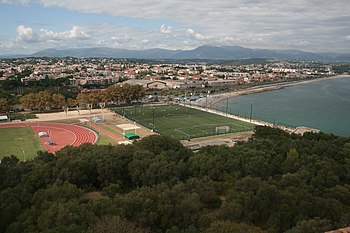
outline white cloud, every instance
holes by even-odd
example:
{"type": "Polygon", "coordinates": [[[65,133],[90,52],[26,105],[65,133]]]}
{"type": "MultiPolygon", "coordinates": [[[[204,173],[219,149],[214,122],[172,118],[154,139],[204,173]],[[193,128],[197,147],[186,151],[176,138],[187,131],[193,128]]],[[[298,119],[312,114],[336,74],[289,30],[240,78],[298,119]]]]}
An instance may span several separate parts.
{"type": "Polygon", "coordinates": [[[84,31],[84,30],[76,26],[73,26],[70,30],[62,32],[56,32],[50,31],[46,29],[41,29],[39,30],[40,36],[43,40],[57,40],[74,39],[78,39],[82,40],[89,39],[91,36],[84,31]]]}
{"type": "Polygon", "coordinates": [[[5,41],[0,43],[0,47],[4,48],[5,49],[12,49],[17,47],[17,46],[16,42],[12,41],[5,41]]]}
{"type": "Polygon", "coordinates": [[[161,25],[160,29],[160,33],[167,34],[171,34],[172,32],[172,27],[171,26],[167,26],[163,24],[164,25],[161,25]]]}
{"type": "Polygon", "coordinates": [[[145,39],[144,39],[140,41],[144,44],[148,44],[149,42],[149,40],[145,39]]]}
{"type": "Polygon", "coordinates": [[[17,40],[27,42],[37,42],[38,40],[37,36],[34,32],[32,28],[23,26],[24,25],[20,25],[17,27],[17,31],[18,37],[17,35],[17,40]]]}
{"type": "Polygon", "coordinates": [[[294,40],[288,43],[294,47],[305,47],[310,45],[311,43],[309,41],[305,40],[294,40]]]}
{"type": "Polygon", "coordinates": [[[207,39],[208,38],[203,35],[199,33],[196,33],[193,29],[189,28],[188,30],[187,28],[187,34],[195,39],[199,41],[207,39]]]}
{"type": "MultiPolygon", "coordinates": [[[[170,20],[174,28],[164,25],[159,30],[161,34],[175,34],[175,25],[182,25],[193,30],[187,30],[187,35],[198,42],[207,43],[214,40],[224,42],[222,38],[227,37],[235,38],[235,41],[241,41],[240,45],[273,48],[287,48],[293,44],[297,46],[294,40],[309,41],[312,49],[330,48],[331,43],[339,45],[339,50],[344,50],[343,46],[346,40],[343,35],[343,31],[350,31],[350,20],[349,16],[350,8],[350,0],[334,0],[331,5],[328,0],[297,0],[286,2],[282,0],[267,0],[263,1],[253,0],[200,0],[196,1],[180,0],[154,0],[150,1],[140,0],[129,0],[123,1],[119,0],[103,1],[93,0],[89,1],[77,0],[39,0],[42,5],[49,7],[61,7],[76,11],[91,13],[96,13],[145,19],[170,20]]],[[[304,47],[304,42],[299,44],[304,47]]],[[[179,42],[187,39],[183,38],[179,42]]]]}
{"type": "Polygon", "coordinates": [[[110,40],[117,43],[118,44],[123,44],[127,43],[131,41],[131,38],[127,35],[123,35],[121,36],[114,36],[110,37],[110,40]]]}
{"type": "Polygon", "coordinates": [[[71,39],[84,40],[89,39],[91,36],[87,33],[81,28],[74,26],[70,29],[66,31],[62,32],[55,32],[45,29],[41,29],[36,31],[34,30],[30,27],[26,27],[20,24],[17,28],[17,41],[22,42],[30,43],[34,43],[48,41],[52,40],[54,41],[67,40],[71,39]]]}
{"type": "Polygon", "coordinates": [[[7,4],[22,5],[26,5],[32,1],[30,0],[0,0],[0,4],[7,4]]]}
{"type": "MultiPolygon", "coordinates": [[[[200,0],[196,1],[186,0],[123,0],[98,1],[94,0],[0,0],[0,3],[21,5],[31,3],[39,4],[45,7],[59,7],[71,10],[71,12],[81,12],[97,14],[101,18],[105,15],[130,17],[141,19],[140,25],[132,25],[127,28],[114,28],[109,25],[100,25],[93,30],[90,24],[82,28],[74,27],[64,32],[57,32],[46,29],[39,30],[28,27],[20,28],[21,35],[18,31],[18,40],[23,42],[64,41],[69,47],[71,38],[86,43],[90,42],[96,45],[104,44],[106,46],[121,46],[128,48],[143,47],[142,39],[149,40],[148,47],[185,48],[206,44],[225,45],[239,45],[243,46],[281,49],[288,48],[307,48],[314,51],[331,51],[350,52],[349,42],[350,35],[344,36],[344,32],[350,32],[350,0],[333,0],[330,5],[329,0],[295,0],[291,1],[277,0],[267,0],[263,1],[257,0],[200,0]]],[[[124,18],[117,18],[118,21],[124,18]]]]}

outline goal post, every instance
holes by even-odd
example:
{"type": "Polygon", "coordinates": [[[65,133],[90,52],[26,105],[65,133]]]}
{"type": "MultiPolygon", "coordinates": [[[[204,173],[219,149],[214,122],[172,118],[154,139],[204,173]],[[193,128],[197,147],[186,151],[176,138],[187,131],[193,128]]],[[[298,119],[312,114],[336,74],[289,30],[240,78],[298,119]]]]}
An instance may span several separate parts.
{"type": "Polygon", "coordinates": [[[155,125],[153,123],[149,123],[149,127],[152,131],[153,130],[155,129],[155,125]]]}
{"type": "Polygon", "coordinates": [[[230,127],[228,126],[219,126],[215,128],[215,132],[218,134],[228,133],[230,131],[230,127]]]}

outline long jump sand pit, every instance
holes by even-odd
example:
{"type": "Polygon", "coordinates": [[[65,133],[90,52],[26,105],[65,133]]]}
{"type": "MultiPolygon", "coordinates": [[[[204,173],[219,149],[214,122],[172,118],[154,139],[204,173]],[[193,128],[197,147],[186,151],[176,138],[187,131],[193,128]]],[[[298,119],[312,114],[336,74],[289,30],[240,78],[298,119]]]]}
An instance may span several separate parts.
{"type": "Polygon", "coordinates": [[[74,146],[78,146],[84,143],[94,143],[97,141],[98,137],[94,132],[86,128],[74,125],[68,124],[53,123],[39,122],[32,122],[30,123],[16,123],[0,124],[0,127],[4,128],[13,127],[31,127],[34,133],[39,137],[38,134],[40,132],[46,132],[48,135],[48,137],[39,138],[42,145],[46,148],[48,152],[53,153],[59,150],[68,145],[74,146]],[[51,141],[54,143],[50,144],[47,142],[51,141]]]}

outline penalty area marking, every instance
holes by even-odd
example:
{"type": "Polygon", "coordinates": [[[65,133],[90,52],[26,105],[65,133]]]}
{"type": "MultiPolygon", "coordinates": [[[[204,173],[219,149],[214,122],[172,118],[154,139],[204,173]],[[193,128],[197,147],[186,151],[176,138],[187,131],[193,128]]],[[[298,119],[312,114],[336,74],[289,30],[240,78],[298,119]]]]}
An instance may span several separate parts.
{"type": "Polygon", "coordinates": [[[175,129],[173,130],[183,134],[187,136],[190,136],[190,134],[188,134],[178,129],[175,129]]]}
{"type": "Polygon", "coordinates": [[[164,115],[163,118],[177,118],[190,119],[193,118],[189,115],[183,115],[185,116],[181,115],[177,115],[167,114],[168,115],[164,115]]]}

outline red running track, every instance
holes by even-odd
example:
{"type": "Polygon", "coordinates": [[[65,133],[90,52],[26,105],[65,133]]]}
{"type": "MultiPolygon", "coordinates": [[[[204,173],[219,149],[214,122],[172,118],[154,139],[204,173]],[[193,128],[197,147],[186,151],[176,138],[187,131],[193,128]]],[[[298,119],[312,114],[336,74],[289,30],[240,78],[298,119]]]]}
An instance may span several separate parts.
{"type": "Polygon", "coordinates": [[[95,143],[98,139],[96,134],[92,131],[86,128],[74,125],[68,124],[53,123],[37,122],[31,123],[16,123],[0,124],[0,128],[17,127],[31,127],[34,133],[38,136],[38,133],[42,131],[48,133],[49,137],[39,138],[42,145],[46,148],[48,152],[53,153],[59,150],[68,145],[74,146],[78,146],[84,143],[95,143]],[[53,141],[55,145],[49,145],[46,143],[50,140],[53,141]]]}

